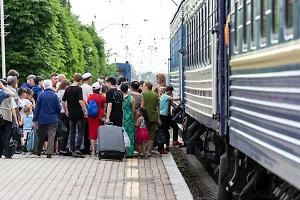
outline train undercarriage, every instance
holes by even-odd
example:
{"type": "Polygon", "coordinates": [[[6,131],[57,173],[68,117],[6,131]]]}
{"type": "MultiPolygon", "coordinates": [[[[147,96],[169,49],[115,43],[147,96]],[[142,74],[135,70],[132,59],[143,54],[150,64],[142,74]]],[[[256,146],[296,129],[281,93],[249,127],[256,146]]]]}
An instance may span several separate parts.
{"type": "Polygon", "coordinates": [[[184,144],[187,148],[186,153],[195,155],[213,179],[218,185],[218,200],[229,200],[233,199],[246,200],[261,200],[265,199],[288,200],[296,200],[300,199],[300,191],[282,179],[278,177],[238,150],[229,145],[228,138],[221,138],[217,132],[210,128],[200,123],[185,113],[181,113],[182,111],[175,114],[174,120],[178,122],[179,124],[180,135],[182,136],[184,144]]]}

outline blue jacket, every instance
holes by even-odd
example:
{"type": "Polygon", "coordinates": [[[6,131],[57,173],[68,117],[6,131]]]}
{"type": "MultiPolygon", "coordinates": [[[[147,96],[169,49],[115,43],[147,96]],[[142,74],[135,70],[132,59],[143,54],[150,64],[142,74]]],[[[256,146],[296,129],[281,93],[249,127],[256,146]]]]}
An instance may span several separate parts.
{"type": "Polygon", "coordinates": [[[32,89],[32,86],[26,82],[22,84],[21,88],[30,89],[32,89]]]}
{"type": "Polygon", "coordinates": [[[41,124],[52,124],[57,122],[58,120],[58,115],[60,114],[61,108],[60,103],[58,97],[55,92],[51,89],[47,89],[42,93],[40,94],[37,100],[36,107],[34,111],[34,115],[33,122],[37,122],[41,124]]]}
{"type": "Polygon", "coordinates": [[[33,92],[37,94],[38,97],[42,92],[43,91],[41,87],[37,85],[33,86],[35,87],[32,87],[33,92]]]}

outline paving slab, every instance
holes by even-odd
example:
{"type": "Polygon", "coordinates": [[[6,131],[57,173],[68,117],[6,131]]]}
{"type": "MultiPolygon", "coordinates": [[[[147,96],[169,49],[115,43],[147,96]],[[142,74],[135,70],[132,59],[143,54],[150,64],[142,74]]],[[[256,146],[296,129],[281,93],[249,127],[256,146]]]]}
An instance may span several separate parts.
{"type": "Polygon", "coordinates": [[[62,156],[53,156],[50,160],[44,156],[38,157],[34,155],[14,155],[13,159],[0,159],[0,199],[10,200],[11,199],[18,200],[16,199],[28,200],[26,199],[74,200],[97,199],[101,200],[114,199],[150,199],[182,199],[186,200],[193,199],[191,194],[175,163],[171,154],[166,155],[158,155],[145,159],[130,158],[122,161],[100,160],[92,155],[82,159],[62,156]]]}

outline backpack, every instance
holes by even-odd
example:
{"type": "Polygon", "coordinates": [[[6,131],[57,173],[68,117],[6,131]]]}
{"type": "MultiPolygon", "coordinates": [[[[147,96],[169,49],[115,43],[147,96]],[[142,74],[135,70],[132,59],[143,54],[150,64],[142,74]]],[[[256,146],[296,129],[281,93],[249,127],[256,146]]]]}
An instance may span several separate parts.
{"type": "Polygon", "coordinates": [[[26,143],[26,148],[28,152],[36,153],[37,151],[37,147],[38,143],[37,139],[37,135],[36,131],[32,130],[28,133],[26,143]]]}
{"type": "Polygon", "coordinates": [[[89,118],[90,117],[94,117],[98,116],[99,111],[98,109],[98,105],[96,101],[95,100],[91,100],[88,105],[87,110],[89,118]]]}

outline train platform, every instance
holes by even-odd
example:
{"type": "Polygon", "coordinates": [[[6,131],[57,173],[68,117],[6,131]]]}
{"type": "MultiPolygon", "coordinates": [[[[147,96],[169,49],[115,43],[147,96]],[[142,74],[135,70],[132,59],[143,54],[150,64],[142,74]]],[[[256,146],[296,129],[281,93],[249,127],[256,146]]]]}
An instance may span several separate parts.
{"type": "Polygon", "coordinates": [[[89,199],[87,200],[134,199],[150,200],[154,199],[167,200],[181,199],[188,200],[193,199],[192,195],[187,185],[177,167],[171,154],[163,155],[156,155],[147,159],[130,158],[122,161],[100,160],[96,157],[88,156],[82,159],[62,156],[53,156],[50,160],[44,156],[38,157],[35,155],[21,155],[17,154],[11,159],[0,159],[0,199],[10,200],[11,199],[20,199],[24,200],[28,199],[75,200],[75,199],[82,200],[89,199]]]}

